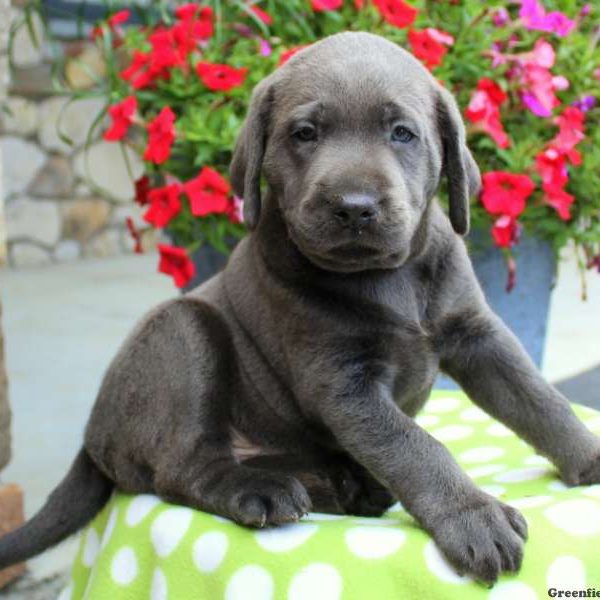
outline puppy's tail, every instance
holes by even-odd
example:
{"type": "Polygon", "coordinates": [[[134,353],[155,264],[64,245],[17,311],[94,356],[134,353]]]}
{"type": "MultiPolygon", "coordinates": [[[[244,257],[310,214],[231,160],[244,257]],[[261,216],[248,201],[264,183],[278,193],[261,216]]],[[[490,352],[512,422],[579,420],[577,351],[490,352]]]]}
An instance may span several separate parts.
{"type": "Polygon", "coordinates": [[[68,474],[48,498],[45,504],[35,516],[18,529],[8,534],[0,539],[0,569],[21,562],[38,554],[63,540],[87,524],[108,501],[114,484],[100,472],[85,450],[81,448],[68,474]]]}

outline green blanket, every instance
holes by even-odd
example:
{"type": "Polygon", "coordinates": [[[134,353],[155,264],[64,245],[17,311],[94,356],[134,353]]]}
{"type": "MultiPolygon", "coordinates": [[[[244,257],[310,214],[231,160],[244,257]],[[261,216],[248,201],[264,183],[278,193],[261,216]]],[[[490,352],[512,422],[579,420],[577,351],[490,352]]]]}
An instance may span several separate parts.
{"type": "MultiPolygon", "coordinates": [[[[567,489],[558,479],[552,466],[504,427],[473,406],[461,393],[436,393],[416,421],[449,447],[458,461],[480,487],[521,510],[528,520],[530,534],[522,570],[517,576],[503,576],[491,590],[453,572],[429,537],[397,503],[383,519],[310,514],[297,524],[259,531],[239,527],[226,519],[161,502],[157,497],[146,495],[133,497],[117,493],[82,535],[69,586],[64,590],[61,600],[177,599],[219,600],[342,600],[443,599],[535,600],[548,597],[548,589],[567,590],[600,589],[600,486],[567,489]]],[[[591,430],[600,433],[600,414],[582,406],[575,409],[591,430]]]]}

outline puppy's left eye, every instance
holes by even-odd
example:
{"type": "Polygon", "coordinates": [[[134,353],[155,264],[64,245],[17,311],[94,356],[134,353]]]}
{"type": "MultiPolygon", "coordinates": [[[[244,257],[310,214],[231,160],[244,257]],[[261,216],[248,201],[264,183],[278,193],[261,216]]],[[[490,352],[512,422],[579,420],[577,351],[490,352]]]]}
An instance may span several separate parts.
{"type": "Polygon", "coordinates": [[[392,134],[392,141],[403,143],[408,143],[416,137],[414,133],[412,133],[408,128],[398,125],[393,128],[392,134]]]}

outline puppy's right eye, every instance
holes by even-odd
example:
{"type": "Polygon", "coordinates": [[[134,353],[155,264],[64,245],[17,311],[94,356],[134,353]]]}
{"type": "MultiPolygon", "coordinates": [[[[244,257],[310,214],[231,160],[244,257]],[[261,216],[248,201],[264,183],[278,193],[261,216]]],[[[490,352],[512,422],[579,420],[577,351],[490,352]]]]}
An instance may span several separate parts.
{"type": "Polygon", "coordinates": [[[308,124],[303,124],[292,132],[292,137],[297,140],[302,142],[306,142],[315,141],[317,138],[317,132],[316,128],[312,125],[308,124]]]}

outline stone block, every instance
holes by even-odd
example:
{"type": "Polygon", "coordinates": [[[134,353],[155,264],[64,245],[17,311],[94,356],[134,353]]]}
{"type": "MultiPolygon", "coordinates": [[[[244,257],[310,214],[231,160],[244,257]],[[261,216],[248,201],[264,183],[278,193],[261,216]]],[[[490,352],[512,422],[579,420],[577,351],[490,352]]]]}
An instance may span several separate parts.
{"type": "Polygon", "coordinates": [[[33,201],[27,198],[19,198],[6,204],[5,213],[8,242],[28,239],[46,246],[54,246],[59,238],[61,227],[61,221],[58,206],[52,201],[33,201]]]}
{"type": "Polygon", "coordinates": [[[27,190],[28,195],[40,197],[56,198],[63,196],[70,196],[73,192],[75,177],[69,160],[64,157],[55,155],[48,158],[45,165],[41,168],[29,186],[27,190]]]}
{"type": "Polygon", "coordinates": [[[65,67],[65,76],[70,87],[77,90],[86,89],[95,85],[99,79],[102,79],[106,73],[106,64],[99,49],[94,45],[88,45],[77,54],[68,60],[65,67]]]}
{"type": "Polygon", "coordinates": [[[71,262],[80,258],[82,250],[78,241],[67,239],[58,243],[53,252],[54,259],[58,262],[71,262]]]}
{"type": "Polygon", "coordinates": [[[8,398],[8,390],[6,370],[5,365],[4,342],[3,331],[1,319],[1,304],[0,307],[0,471],[7,464],[10,459],[11,453],[11,433],[10,429],[11,421],[11,413],[8,398]]]}
{"type": "Polygon", "coordinates": [[[83,199],[72,202],[66,202],[61,206],[63,217],[63,224],[62,237],[85,243],[108,223],[111,206],[107,201],[100,199],[83,199]]]}
{"type": "Polygon", "coordinates": [[[13,36],[10,52],[13,63],[18,67],[26,68],[38,65],[43,61],[45,39],[43,23],[38,15],[33,12],[31,20],[33,35],[32,37],[29,27],[24,21],[21,23],[23,13],[20,11],[13,11],[12,20],[18,26],[13,36]]]}
{"type": "Polygon", "coordinates": [[[13,194],[20,194],[24,192],[46,160],[46,155],[38,146],[30,142],[14,136],[5,136],[0,139],[0,143],[2,151],[3,171],[4,175],[3,182],[4,197],[7,198],[13,194]]]}
{"type": "Polygon", "coordinates": [[[89,242],[84,249],[84,256],[88,257],[101,258],[120,255],[123,254],[123,248],[121,238],[121,232],[117,229],[110,228],[103,231],[94,236],[89,242]]]}
{"type": "Polygon", "coordinates": [[[39,124],[39,115],[37,105],[33,102],[25,98],[18,96],[12,96],[6,99],[6,110],[0,117],[2,132],[14,134],[25,137],[29,136],[36,132],[39,124]]]}
{"type": "Polygon", "coordinates": [[[71,102],[65,97],[54,97],[46,100],[40,105],[40,123],[39,138],[42,145],[45,149],[69,155],[84,144],[93,123],[104,106],[104,101],[97,98],[90,98],[82,99],[71,102]],[[61,134],[73,143],[71,145],[61,139],[61,134]]]}
{"type": "Polygon", "coordinates": [[[13,267],[19,268],[22,267],[32,267],[45,266],[52,263],[52,258],[50,253],[47,249],[27,241],[11,243],[8,248],[9,264],[13,267]]]}
{"type": "MultiPolygon", "coordinates": [[[[24,521],[23,494],[21,488],[15,484],[5,485],[0,487],[0,537],[22,525],[24,521]]],[[[0,571],[0,589],[21,575],[25,572],[25,564],[19,564],[0,571]]]]}
{"type": "MultiPolygon", "coordinates": [[[[105,190],[111,199],[120,202],[130,202],[134,197],[134,184],[130,177],[122,152],[118,144],[103,141],[99,141],[86,150],[80,150],[75,157],[75,171],[77,176],[87,181],[89,185],[94,186],[100,190],[105,190]]],[[[134,178],[139,178],[143,171],[143,164],[140,158],[129,148],[125,148],[134,178]]]]}

